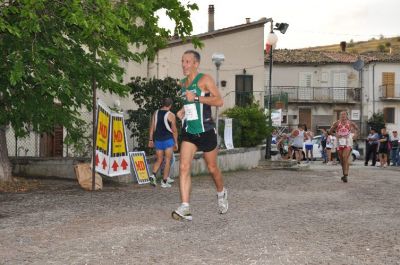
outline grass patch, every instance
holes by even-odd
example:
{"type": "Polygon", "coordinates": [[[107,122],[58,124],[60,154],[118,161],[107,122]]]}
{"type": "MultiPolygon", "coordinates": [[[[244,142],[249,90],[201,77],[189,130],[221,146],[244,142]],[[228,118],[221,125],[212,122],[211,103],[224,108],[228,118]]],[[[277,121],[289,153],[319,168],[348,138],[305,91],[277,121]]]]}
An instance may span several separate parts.
{"type": "Polygon", "coordinates": [[[12,193],[25,192],[36,189],[39,187],[40,183],[38,180],[29,180],[18,177],[13,177],[11,182],[6,182],[0,181],[0,192],[10,192],[12,193]]]}

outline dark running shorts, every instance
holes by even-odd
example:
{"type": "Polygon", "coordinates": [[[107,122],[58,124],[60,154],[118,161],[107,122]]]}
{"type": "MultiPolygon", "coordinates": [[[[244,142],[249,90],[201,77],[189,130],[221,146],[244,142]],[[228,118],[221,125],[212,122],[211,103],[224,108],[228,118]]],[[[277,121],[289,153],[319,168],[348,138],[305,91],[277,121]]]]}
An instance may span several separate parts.
{"type": "Polygon", "coordinates": [[[209,152],[213,150],[217,147],[217,137],[216,133],[214,129],[198,134],[192,134],[188,133],[184,130],[182,130],[182,141],[184,141],[189,142],[193,144],[197,147],[198,151],[209,152]]]}
{"type": "Polygon", "coordinates": [[[293,150],[296,151],[301,151],[303,148],[302,147],[292,146],[293,150]]]}

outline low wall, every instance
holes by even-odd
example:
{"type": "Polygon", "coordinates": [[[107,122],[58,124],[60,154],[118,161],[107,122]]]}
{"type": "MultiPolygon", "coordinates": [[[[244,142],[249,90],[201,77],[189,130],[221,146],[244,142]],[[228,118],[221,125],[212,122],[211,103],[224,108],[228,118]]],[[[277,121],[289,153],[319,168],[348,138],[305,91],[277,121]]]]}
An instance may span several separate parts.
{"type": "MultiPolygon", "coordinates": [[[[71,179],[75,179],[74,165],[81,163],[90,163],[90,158],[49,158],[27,157],[10,157],[13,167],[13,174],[17,176],[38,177],[53,177],[71,179]]],[[[229,171],[245,169],[250,169],[258,166],[260,160],[264,158],[265,146],[259,146],[261,147],[247,148],[237,148],[230,150],[220,150],[218,157],[218,165],[222,171],[229,171]]],[[[204,174],[208,172],[203,157],[202,153],[196,153],[195,158],[192,163],[192,174],[195,175],[204,174]]],[[[130,175],[125,176],[115,177],[114,179],[121,182],[129,182],[136,181],[136,178],[130,175]]],[[[179,154],[175,154],[176,162],[173,168],[174,172],[174,176],[178,176],[179,172],[179,154]]],[[[154,157],[149,157],[148,159],[150,166],[150,172],[154,161],[154,157]]]]}

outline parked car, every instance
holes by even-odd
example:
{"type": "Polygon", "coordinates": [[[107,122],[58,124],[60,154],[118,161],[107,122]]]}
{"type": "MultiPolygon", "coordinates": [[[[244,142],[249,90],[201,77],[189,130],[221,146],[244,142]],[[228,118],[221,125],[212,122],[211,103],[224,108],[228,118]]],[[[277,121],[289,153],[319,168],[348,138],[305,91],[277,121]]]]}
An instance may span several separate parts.
{"type": "MultiPolygon", "coordinates": [[[[316,158],[322,158],[321,151],[322,150],[321,143],[321,135],[320,135],[313,137],[313,141],[312,139],[313,145],[313,157],[316,158]]],[[[351,157],[352,155],[352,160],[355,161],[356,159],[360,159],[360,154],[358,150],[355,150],[353,147],[351,157]]],[[[305,158],[305,143],[303,146],[303,155],[305,158]]]]}

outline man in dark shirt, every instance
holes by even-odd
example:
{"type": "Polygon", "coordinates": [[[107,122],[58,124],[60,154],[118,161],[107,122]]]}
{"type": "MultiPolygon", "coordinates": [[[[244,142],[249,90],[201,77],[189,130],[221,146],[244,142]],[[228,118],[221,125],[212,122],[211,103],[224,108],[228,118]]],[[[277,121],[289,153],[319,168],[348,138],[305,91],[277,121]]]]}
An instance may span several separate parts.
{"type": "Polygon", "coordinates": [[[366,141],[366,151],[365,164],[363,165],[367,166],[370,159],[372,156],[372,162],[371,166],[375,166],[376,162],[376,156],[378,144],[379,137],[374,128],[371,128],[371,129],[366,141]]]}

